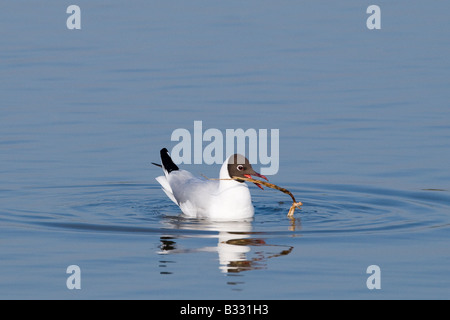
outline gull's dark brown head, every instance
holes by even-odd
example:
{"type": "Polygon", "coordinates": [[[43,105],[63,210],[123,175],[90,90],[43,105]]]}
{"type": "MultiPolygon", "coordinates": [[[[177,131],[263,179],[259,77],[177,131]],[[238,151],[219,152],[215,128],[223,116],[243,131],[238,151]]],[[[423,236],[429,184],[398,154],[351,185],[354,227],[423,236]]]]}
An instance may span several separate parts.
{"type": "MultiPolygon", "coordinates": [[[[235,154],[229,158],[228,163],[228,173],[230,177],[235,177],[239,178],[240,177],[251,178],[252,175],[257,177],[262,178],[268,181],[266,177],[256,172],[252,167],[248,159],[240,154],[235,154]]],[[[259,188],[263,189],[259,183],[255,183],[259,188]]],[[[240,182],[244,182],[244,180],[236,180],[240,182]]]]}

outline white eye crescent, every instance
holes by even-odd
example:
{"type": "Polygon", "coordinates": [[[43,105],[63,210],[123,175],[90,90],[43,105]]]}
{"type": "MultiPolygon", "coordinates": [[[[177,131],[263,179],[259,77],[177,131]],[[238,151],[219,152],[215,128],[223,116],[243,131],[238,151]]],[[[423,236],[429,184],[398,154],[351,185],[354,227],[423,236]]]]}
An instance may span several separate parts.
{"type": "Polygon", "coordinates": [[[237,168],[237,170],[242,171],[244,169],[243,165],[238,165],[237,168]]]}

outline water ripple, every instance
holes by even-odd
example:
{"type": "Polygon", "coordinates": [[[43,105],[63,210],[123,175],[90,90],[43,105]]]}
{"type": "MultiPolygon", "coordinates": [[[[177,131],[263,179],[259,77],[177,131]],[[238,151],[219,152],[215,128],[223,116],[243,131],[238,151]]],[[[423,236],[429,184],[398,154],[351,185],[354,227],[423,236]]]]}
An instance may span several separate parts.
{"type": "MultiPolygon", "coordinates": [[[[302,209],[295,212],[296,220],[290,220],[285,216],[291,204],[282,194],[269,189],[264,192],[253,192],[256,214],[248,234],[263,234],[267,237],[295,234],[320,236],[333,234],[342,235],[357,233],[369,233],[416,232],[428,229],[443,228],[450,226],[450,194],[446,191],[425,190],[415,191],[395,190],[386,188],[352,185],[309,184],[301,186],[289,186],[289,188],[304,204],[302,209]]],[[[148,233],[166,233],[191,236],[210,237],[214,231],[221,230],[233,231],[234,226],[207,222],[203,220],[186,219],[179,215],[179,209],[166,198],[156,185],[129,182],[76,186],[53,186],[51,199],[46,197],[48,188],[38,187],[15,193],[26,199],[21,207],[4,209],[0,216],[3,222],[17,225],[24,224],[42,228],[49,228],[70,231],[129,233],[143,234],[148,233]]]]}

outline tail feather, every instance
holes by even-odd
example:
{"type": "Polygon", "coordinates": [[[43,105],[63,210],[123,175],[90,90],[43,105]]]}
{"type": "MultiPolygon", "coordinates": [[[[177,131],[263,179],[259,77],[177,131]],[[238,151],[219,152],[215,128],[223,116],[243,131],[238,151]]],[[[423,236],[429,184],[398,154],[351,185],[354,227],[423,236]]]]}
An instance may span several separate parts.
{"type": "Polygon", "coordinates": [[[173,192],[168,180],[168,176],[170,172],[174,171],[179,170],[178,166],[175,165],[169,154],[167,149],[163,148],[160,152],[162,165],[157,164],[155,163],[151,163],[162,168],[164,172],[164,176],[160,176],[155,179],[161,184],[162,188],[162,189],[166,194],[174,203],[178,205],[178,203],[173,194],[173,192]]]}
{"type": "Polygon", "coordinates": [[[175,165],[169,154],[167,149],[166,148],[162,148],[160,152],[162,164],[163,169],[166,175],[167,176],[170,172],[174,171],[179,170],[178,166],[175,165]]]}
{"type": "Polygon", "coordinates": [[[162,187],[162,189],[166,194],[174,203],[178,205],[178,203],[175,198],[173,194],[172,188],[170,186],[165,176],[159,176],[155,178],[160,184],[162,187]]]}

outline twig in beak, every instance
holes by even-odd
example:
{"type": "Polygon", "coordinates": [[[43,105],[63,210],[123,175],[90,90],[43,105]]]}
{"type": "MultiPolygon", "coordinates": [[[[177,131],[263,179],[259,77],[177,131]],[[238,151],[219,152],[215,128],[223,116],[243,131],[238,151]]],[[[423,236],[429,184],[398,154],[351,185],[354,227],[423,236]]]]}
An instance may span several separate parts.
{"type": "Polygon", "coordinates": [[[288,190],[268,182],[263,181],[245,177],[236,177],[234,176],[230,178],[232,179],[211,179],[203,175],[202,176],[209,180],[242,180],[255,183],[256,185],[261,184],[270,188],[279,190],[280,191],[287,194],[292,198],[293,202],[293,203],[287,215],[288,217],[292,219],[294,217],[294,213],[295,209],[300,207],[301,205],[302,207],[302,202],[297,202],[295,198],[292,193],[288,190]]]}

